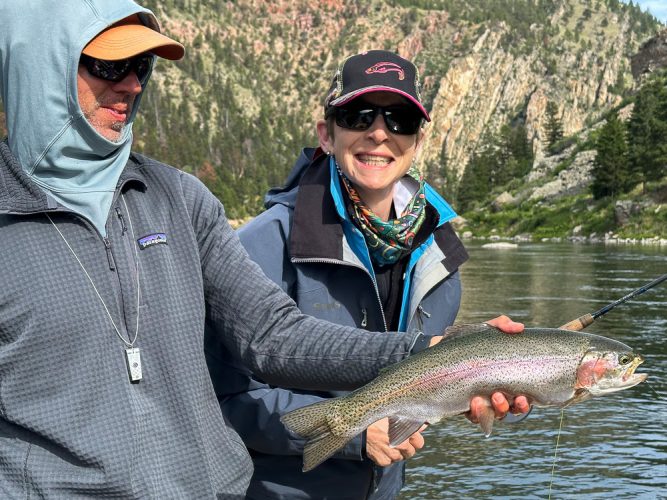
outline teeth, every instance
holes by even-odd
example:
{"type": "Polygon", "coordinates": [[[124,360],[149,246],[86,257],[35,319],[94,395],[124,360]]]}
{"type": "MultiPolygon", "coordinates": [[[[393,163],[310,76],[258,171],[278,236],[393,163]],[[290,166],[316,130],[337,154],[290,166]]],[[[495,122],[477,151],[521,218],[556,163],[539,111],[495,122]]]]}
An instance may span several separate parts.
{"type": "Polygon", "coordinates": [[[385,157],[370,155],[359,155],[358,158],[363,163],[373,166],[382,166],[387,165],[391,161],[389,158],[385,157]]]}

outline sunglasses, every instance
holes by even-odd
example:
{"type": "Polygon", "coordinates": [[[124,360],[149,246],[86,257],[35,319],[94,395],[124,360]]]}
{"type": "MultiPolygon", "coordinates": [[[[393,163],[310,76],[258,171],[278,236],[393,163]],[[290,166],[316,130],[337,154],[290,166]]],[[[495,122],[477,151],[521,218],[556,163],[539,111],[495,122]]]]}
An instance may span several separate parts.
{"type": "Polygon", "coordinates": [[[80,63],[84,65],[90,74],[98,78],[113,82],[118,82],[122,80],[133,70],[142,86],[146,83],[154,61],[154,55],[146,53],[134,57],[120,60],[112,61],[93,58],[81,53],[80,63]]]}
{"type": "Polygon", "coordinates": [[[395,105],[383,107],[364,102],[360,102],[350,106],[332,107],[326,112],[325,117],[335,116],[335,123],[340,127],[346,129],[360,131],[368,130],[372,125],[378,115],[381,114],[383,118],[388,130],[392,133],[400,135],[411,135],[416,134],[422,123],[422,116],[420,112],[412,106],[406,105],[395,105]]]}

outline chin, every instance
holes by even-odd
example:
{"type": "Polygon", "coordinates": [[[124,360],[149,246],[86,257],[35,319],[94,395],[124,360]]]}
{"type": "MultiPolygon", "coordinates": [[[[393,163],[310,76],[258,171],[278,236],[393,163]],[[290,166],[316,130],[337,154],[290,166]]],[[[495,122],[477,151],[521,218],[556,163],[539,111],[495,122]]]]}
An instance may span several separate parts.
{"type": "Polygon", "coordinates": [[[108,130],[103,133],[100,132],[106,139],[112,142],[120,142],[123,137],[123,134],[125,126],[124,124],[119,127],[113,126],[108,130]]]}

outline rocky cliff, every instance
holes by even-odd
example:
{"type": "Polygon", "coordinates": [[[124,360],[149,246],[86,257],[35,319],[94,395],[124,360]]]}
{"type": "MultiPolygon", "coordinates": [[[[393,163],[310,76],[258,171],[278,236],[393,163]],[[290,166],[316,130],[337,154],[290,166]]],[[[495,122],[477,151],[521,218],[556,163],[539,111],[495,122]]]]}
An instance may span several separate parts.
{"type": "Polygon", "coordinates": [[[590,34],[584,42],[576,43],[565,35],[579,23],[578,19],[562,20],[566,5],[562,4],[545,24],[554,28],[555,35],[545,37],[543,45],[532,46],[526,53],[517,53],[503,43],[511,29],[503,24],[491,26],[483,30],[467,54],[452,61],[449,69],[439,80],[437,93],[433,105],[434,121],[427,138],[423,161],[433,160],[444,152],[450,166],[455,169],[460,176],[471,154],[486,134],[496,132],[503,124],[524,119],[538,165],[544,155],[546,108],[547,101],[556,101],[565,136],[573,135],[598,119],[601,114],[621,101],[621,88],[617,82],[630,83],[629,63],[630,49],[637,46],[637,36],[631,31],[628,17],[608,12],[599,12],[589,18],[583,29],[590,34]]]}

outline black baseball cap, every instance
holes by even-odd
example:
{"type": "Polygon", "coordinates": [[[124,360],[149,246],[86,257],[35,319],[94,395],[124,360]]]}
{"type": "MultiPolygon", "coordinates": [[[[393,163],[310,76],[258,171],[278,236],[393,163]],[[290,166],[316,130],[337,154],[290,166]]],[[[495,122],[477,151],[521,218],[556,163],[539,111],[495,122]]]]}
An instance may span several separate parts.
{"type": "Polygon", "coordinates": [[[383,50],[371,50],[347,58],[338,67],[324,103],[325,113],[329,108],[341,106],[364,94],[379,91],[397,93],[412,102],[420,111],[426,121],[430,121],[430,116],[422,104],[421,95],[421,87],[418,70],[411,62],[392,52],[383,50]]]}

